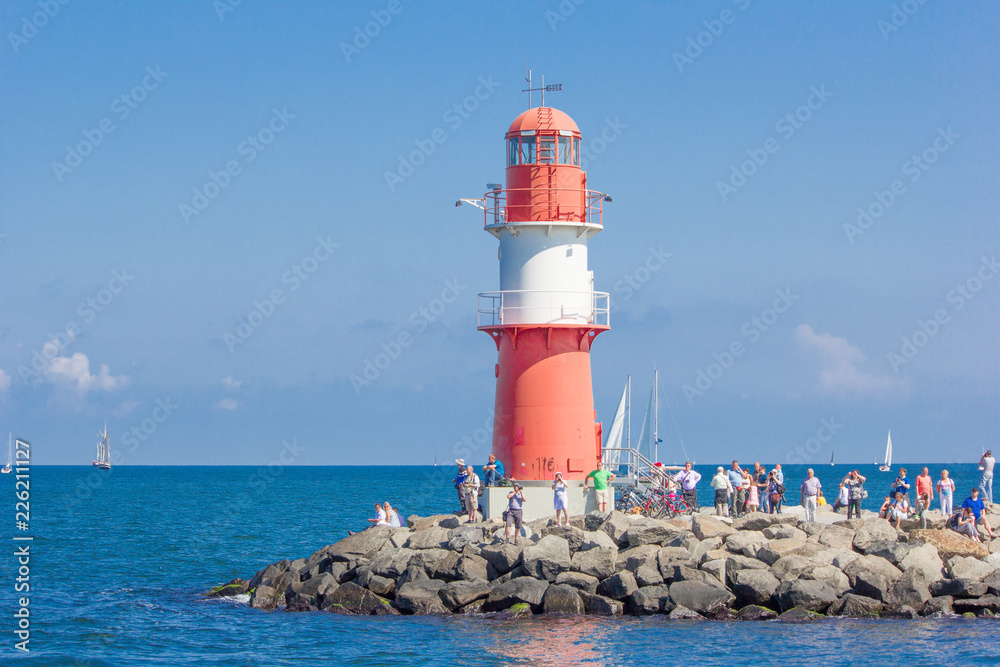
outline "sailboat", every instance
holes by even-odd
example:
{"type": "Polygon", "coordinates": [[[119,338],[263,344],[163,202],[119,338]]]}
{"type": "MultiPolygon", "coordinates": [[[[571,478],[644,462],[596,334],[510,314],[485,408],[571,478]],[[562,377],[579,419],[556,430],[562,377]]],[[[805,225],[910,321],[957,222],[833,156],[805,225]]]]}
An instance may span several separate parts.
{"type": "MultiPolygon", "coordinates": [[[[659,402],[658,381],[659,374],[658,370],[654,370],[654,381],[651,389],[649,403],[636,447],[640,453],[654,463],[659,461],[658,446],[664,441],[659,437],[658,424],[658,406],[659,402]]],[[[671,409],[668,398],[663,396],[676,432],[684,458],[683,463],[689,460],[694,463],[688,456],[671,409]]]]}
{"type": "Polygon", "coordinates": [[[830,465],[833,466],[834,466],[834,459],[835,451],[832,451],[831,454],[831,458],[830,465]]]}
{"type": "Polygon", "coordinates": [[[12,434],[9,432],[8,451],[8,459],[6,464],[0,472],[6,474],[12,472],[12,442],[11,438],[12,434]]]}
{"type": "Polygon", "coordinates": [[[616,471],[621,463],[621,457],[623,449],[631,449],[630,421],[631,376],[628,376],[624,390],[603,445],[604,451],[604,463],[609,470],[616,471]],[[623,448],[623,439],[626,443],[623,448]]]}
{"type": "Polygon", "coordinates": [[[891,470],[892,457],[892,453],[891,430],[888,435],[884,464],[881,466],[879,466],[879,470],[883,472],[887,472],[891,470]]]}
{"type": "Polygon", "coordinates": [[[106,422],[103,431],[99,432],[100,439],[97,444],[97,457],[92,463],[93,466],[101,470],[111,470],[110,458],[109,435],[106,422]]]}

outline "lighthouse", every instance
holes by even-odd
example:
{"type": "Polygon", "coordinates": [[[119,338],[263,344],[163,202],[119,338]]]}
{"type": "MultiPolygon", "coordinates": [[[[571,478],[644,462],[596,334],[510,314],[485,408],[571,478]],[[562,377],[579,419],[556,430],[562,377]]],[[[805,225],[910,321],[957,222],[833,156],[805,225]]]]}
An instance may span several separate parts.
{"type": "MultiPolygon", "coordinates": [[[[598,334],[609,329],[609,294],[594,291],[594,276],[588,265],[588,242],[603,229],[603,202],[611,198],[587,188],[587,173],[581,169],[581,131],[568,114],[543,105],[523,111],[505,133],[506,185],[493,185],[482,200],[469,201],[485,210],[484,229],[498,240],[499,291],[479,294],[478,329],[490,335],[498,351],[492,451],[504,465],[507,476],[516,478],[537,501],[524,504],[525,518],[552,514],[550,485],[557,471],[570,481],[570,511],[577,514],[592,508],[593,498],[584,498],[581,483],[601,458],[602,429],[594,408],[589,352],[598,334]]],[[[483,505],[487,517],[496,516],[506,507],[506,488],[489,489],[483,505]]]]}

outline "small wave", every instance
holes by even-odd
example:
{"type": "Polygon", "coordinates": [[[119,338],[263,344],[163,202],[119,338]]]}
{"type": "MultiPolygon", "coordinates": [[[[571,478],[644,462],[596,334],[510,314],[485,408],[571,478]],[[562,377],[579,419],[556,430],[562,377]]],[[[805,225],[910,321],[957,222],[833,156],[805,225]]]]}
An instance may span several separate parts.
{"type": "Polygon", "coordinates": [[[205,601],[212,602],[226,602],[238,604],[248,605],[250,601],[250,594],[237,594],[237,595],[206,598],[205,601]]]}

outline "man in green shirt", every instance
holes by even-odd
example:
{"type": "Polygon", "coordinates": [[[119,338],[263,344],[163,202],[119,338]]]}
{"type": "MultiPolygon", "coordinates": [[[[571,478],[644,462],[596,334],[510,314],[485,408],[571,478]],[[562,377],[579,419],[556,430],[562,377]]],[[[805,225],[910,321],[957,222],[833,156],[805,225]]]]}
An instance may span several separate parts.
{"type": "Polygon", "coordinates": [[[589,480],[592,476],[594,480],[595,496],[599,511],[606,512],[610,494],[609,485],[616,477],[614,474],[604,470],[603,462],[599,461],[596,470],[592,471],[584,480],[584,492],[587,493],[589,480]]]}

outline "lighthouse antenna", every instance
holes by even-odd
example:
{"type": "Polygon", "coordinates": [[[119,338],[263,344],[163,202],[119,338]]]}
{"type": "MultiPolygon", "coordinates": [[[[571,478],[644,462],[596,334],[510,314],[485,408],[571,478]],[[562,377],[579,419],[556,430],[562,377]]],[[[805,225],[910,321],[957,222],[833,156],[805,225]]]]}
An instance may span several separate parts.
{"type": "Polygon", "coordinates": [[[544,99],[544,93],[547,91],[562,91],[562,84],[553,84],[545,85],[544,80],[544,74],[542,77],[542,86],[538,88],[532,88],[532,70],[526,67],[526,75],[525,80],[528,84],[528,89],[522,89],[522,92],[527,92],[529,99],[529,110],[531,107],[531,95],[532,91],[541,91],[542,95],[542,101],[541,106],[545,106],[544,99]]]}
{"type": "Polygon", "coordinates": [[[529,101],[528,109],[532,108],[531,103],[531,95],[532,89],[531,85],[532,79],[532,71],[527,65],[527,61],[525,58],[525,70],[526,74],[525,79],[528,85],[528,89],[523,89],[522,92],[528,92],[528,103],[529,101]]]}

